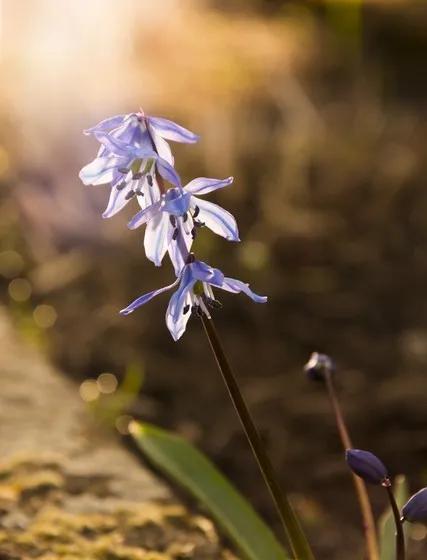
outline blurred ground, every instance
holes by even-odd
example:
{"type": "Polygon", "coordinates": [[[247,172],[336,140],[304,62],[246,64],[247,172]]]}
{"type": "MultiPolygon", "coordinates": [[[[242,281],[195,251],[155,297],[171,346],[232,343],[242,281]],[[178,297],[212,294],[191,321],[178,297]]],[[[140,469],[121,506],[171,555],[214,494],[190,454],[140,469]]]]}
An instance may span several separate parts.
{"type": "MultiPolygon", "coordinates": [[[[323,390],[304,381],[300,368],[314,349],[334,355],[339,365],[342,397],[356,445],[378,452],[393,473],[407,472],[414,490],[427,483],[426,396],[427,332],[425,286],[427,282],[426,89],[427,6],[419,2],[376,2],[188,1],[143,2],[79,1],[64,5],[48,0],[31,0],[24,5],[7,0],[2,3],[2,71],[5,78],[0,97],[0,224],[3,300],[19,331],[42,349],[79,383],[107,371],[121,378],[131,363],[143,363],[146,375],[142,395],[126,412],[181,431],[205,449],[273,523],[275,517],[196,320],[179,344],[172,343],[163,321],[166,299],[154,302],[130,318],[120,318],[116,312],[141,292],[168,283],[172,273],[167,265],[157,270],[143,259],[142,233],[126,231],[126,214],[105,222],[99,217],[106,204],[107,188],[84,189],[77,179],[77,170],[94,156],[96,145],[80,131],[107,115],[143,107],[148,113],[165,115],[202,134],[198,146],[176,146],[177,167],[185,181],[197,176],[235,176],[235,186],[214,198],[238,217],[243,242],[236,247],[206,233],[197,240],[196,253],[228,274],[249,281],[254,289],[269,295],[269,305],[259,307],[239,297],[225,295],[216,322],[278,469],[292,491],[321,559],[359,558],[360,535],[355,504],[323,390]]],[[[426,530],[419,527],[410,543],[416,553],[425,544],[426,530]]],[[[377,511],[383,508],[382,495],[372,491],[377,511]]]]}
{"type": "Polygon", "coordinates": [[[52,368],[20,338],[15,336],[2,310],[0,310],[0,323],[2,387],[0,398],[0,423],[2,427],[0,439],[0,557],[4,560],[39,558],[45,560],[103,559],[116,560],[166,560],[189,558],[196,560],[231,560],[235,557],[223,549],[214,527],[208,519],[187,510],[164,484],[157,479],[108,432],[99,425],[78,397],[77,388],[52,368]]]}

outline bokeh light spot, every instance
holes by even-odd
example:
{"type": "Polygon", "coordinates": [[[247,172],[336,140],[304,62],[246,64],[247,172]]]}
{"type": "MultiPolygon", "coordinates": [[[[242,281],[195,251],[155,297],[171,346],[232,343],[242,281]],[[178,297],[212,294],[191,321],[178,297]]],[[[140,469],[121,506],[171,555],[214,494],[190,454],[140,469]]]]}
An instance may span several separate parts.
{"type": "Polygon", "coordinates": [[[257,270],[261,269],[268,264],[269,256],[269,251],[267,245],[259,241],[248,241],[240,247],[240,251],[239,256],[241,261],[248,269],[257,270]]]}
{"type": "Polygon", "coordinates": [[[52,327],[55,323],[57,319],[57,313],[54,307],[50,305],[45,304],[41,304],[36,307],[33,312],[33,316],[34,320],[38,327],[46,329],[52,327]]]}
{"type": "Polygon", "coordinates": [[[80,395],[83,401],[88,402],[92,402],[96,400],[99,396],[100,392],[96,381],[95,380],[87,379],[80,384],[79,391],[80,395]]]}
{"type": "Polygon", "coordinates": [[[103,373],[98,376],[96,383],[98,388],[101,393],[105,394],[109,394],[114,393],[118,385],[118,381],[115,375],[111,373],[103,373]]]}
{"type": "Polygon", "coordinates": [[[127,435],[130,433],[129,426],[130,424],[133,420],[132,416],[128,415],[119,415],[115,421],[115,425],[118,432],[123,435],[127,435]]]}
{"type": "Polygon", "coordinates": [[[32,290],[31,284],[27,279],[21,278],[16,278],[9,283],[8,290],[10,296],[14,301],[18,302],[22,302],[26,301],[30,298],[32,290]]]}

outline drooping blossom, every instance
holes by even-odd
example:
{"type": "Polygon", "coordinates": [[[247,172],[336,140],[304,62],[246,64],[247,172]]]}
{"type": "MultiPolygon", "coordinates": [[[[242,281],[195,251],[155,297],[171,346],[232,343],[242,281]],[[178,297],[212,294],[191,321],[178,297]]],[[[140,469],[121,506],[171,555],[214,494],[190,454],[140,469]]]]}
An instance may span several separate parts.
{"type": "Polygon", "coordinates": [[[192,245],[198,227],[205,226],[214,232],[230,241],[239,241],[238,227],[234,216],[218,205],[201,199],[197,195],[204,195],[221,188],[231,185],[233,176],[223,180],[201,177],[191,181],[181,189],[177,188],[171,188],[163,194],[159,200],[150,205],[146,206],[132,218],[128,225],[129,229],[135,229],[146,223],[144,243],[146,255],[157,267],[161,265],[164,255],[168,251],[177,276],[183,267],[192,245]]]}
{"type": "Polygon", "coordinates": [[[423,488],[413,495],[403,507],[402,512],[402,520],[412,522],[427,522],[427,488],[423,488]]]}
{"type": "Polygon", "coordinates": [[[171,298],[166,313],[166,324],[174,340],[178,340],[185,332],[187,323],[191,314],[199,315],[204,314],[210,319],[209,307],[217,307],[222,306],[216,299],[212,288],[218,288],[233,293],[243,292],[254,301],[258,303],[263,303],[267,302],[267,297],[258,295],[251,290],[247,284],[239,280],[227,277],[218,269],[214,268],[203,262],[194,259],[194,255],[190,254],[185,265],[176,281],[169,285],[140,296],[119,313],[128,315],[155,297],[178,286],[171,298]]]}
{"type": "Polygon", "coordinates": [[[110,183],[111,191],[109,201],[103,217],[108,219],[120,211],[134,195],[138,198],[142,207],[159,200],[161,192],[158,182],[158,175],[175,186],[180,187],[181,183],[179,176],[173,167],[174,161],[167,139],[180,142],[193,143],[197,141],[198,136],[177,124],[164,118],[146,116],[141,112],[110,117],[84,132],[94,135],[101,145],[96,158],[82,169],[79,176],[84,184],[98,185],[110,183]]]}
{"type": "Polygon", "coordinates": [[[346,461],[351,470],[358,476],[370,484],[379,485],[383,484],[389,477],[386,467],[378,457],[372,453],[368,451],[357,449],[346,449],[346,461]]]}

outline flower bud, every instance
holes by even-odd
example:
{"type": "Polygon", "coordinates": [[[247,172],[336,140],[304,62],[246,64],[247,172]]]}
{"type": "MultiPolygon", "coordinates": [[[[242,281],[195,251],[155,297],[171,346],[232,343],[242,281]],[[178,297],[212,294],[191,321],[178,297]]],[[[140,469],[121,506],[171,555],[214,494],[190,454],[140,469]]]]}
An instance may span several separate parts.
{"type": "Polygon", "coordinates": [[[371,452],[357,449],[346,449],[346,461],[350,469],[361,478],[370,484],[379,485],[389,478],[389,476],[386,468],[379,458],[374,455],[371,452]]]}
{"type": "Polygon", "coordinates": [[[411,497],[408,501],[404,506],[402,510],[402,519],[411,522],[423,522],[427,521],[427,488],[423,488],[411,497]]]}
{"type": "Polygon", "coordinates": [[[327,355],[314,352],[307,363],[304,367],[304,371],[309,379],[316,381],[323,381],[326,372],[333,373],[335,370],[335,366],[333,360],[327,355]]]}

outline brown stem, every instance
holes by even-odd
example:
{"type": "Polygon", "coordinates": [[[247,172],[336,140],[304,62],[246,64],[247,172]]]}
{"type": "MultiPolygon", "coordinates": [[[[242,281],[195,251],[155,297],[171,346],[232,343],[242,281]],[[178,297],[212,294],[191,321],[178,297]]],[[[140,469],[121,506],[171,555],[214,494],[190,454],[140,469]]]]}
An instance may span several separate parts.
{"type": "Polygon", "coordinates": [[[291,505],[287,498],[286,493],[282,492],[273,468],[247,406],[223,349],[212,319],[201,313],[201,320],[219,369],[221,373],[234,406],[270,493],[274,502],[290,544],[295,560],[314,560],[313,554],[291,505]]]}
{"type": "MultiPolygon", "coordinates": [[[[352,477],[359,503],[363,522],[363,528],[365,536],[367,556],[369,560],[379,560],[379,553],[377,535],[375,522],[365,482],[356,475],[352,473],[352,477]]],[[[324,368],[324,377],[331,405],[334,413],[339,434],[344,450],[349,449],[353,447],[346,425],[337,397],[333,380],[332,373],[329,368],[324,368]]]]}

